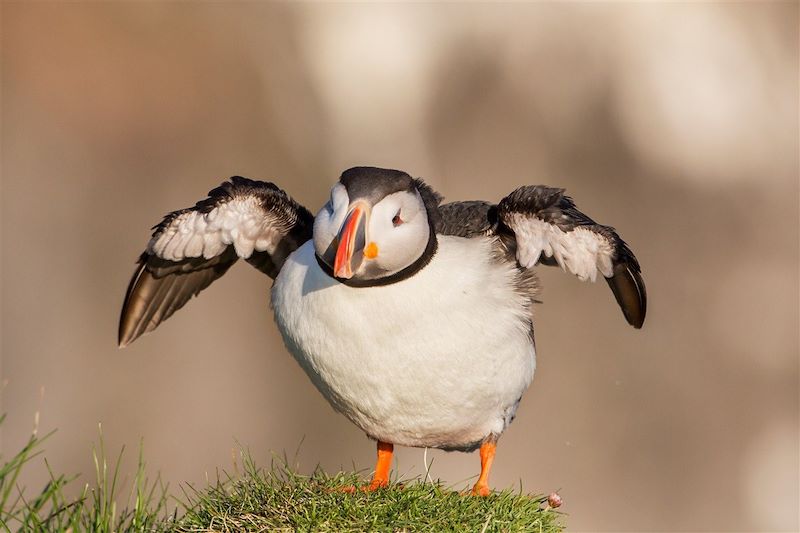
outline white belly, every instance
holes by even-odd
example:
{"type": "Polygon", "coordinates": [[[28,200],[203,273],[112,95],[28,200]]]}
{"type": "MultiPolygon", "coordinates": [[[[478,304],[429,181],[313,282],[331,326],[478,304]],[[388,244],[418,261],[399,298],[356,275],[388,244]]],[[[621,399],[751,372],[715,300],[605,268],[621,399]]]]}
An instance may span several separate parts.
{"type": "Polygon", "coordinates": [[[534,375],[535,356],[530,334],[529,300],[512,289],[516,267],[491,260],[490,240],[439,236],[439,250],[431,262],[411,278],[386,286],[354,288],[341,284],[324,273],[315,260],[313,244],[309,241],[290,256],[284,264],[272,290],[272,302],[277,323],[288,348],[332,406],[375,439],[401,445],[464,449],[472,448],[490,435],[499,435],[511,421],[519,399],[534,375]]]}

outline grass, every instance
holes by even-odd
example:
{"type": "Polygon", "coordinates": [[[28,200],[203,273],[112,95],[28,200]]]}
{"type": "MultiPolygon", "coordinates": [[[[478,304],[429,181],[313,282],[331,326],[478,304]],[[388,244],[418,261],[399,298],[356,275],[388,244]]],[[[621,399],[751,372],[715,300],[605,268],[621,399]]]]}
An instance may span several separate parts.
{"type": "MultiPolygon", "coordinates": [[[[53,433],[40,437],[34,432],[24,446],[8,460],[0,457],[0,531],[72,532],[85,532],[109,533],[116,532],[154,532],[169,531],[177,515],[167,513],[167,487],[157,478],[152,482],[146,477],[144,460],[140,449],[137,471],[125,499],[121,493],[123,483],[120,478],[120,468],[124,447],[120,452],[113,466],[109,468],[101,432],[98,446],[92,451],[95,465],[95,479],[92,486],[85,484],[77,496],[68,496],[67,486],[75,481],[76,476],[68,477],[62,474],[56,475],[45,460],[50,479],[42,489],[29,496],[24,487],[20,487],[17,482],[23,469],[35,458],[43,454],[42,445],[53,433]]],[[[0,424],[6,418],[2,414],[0,424]]]]}
{"type": "Polygon", "coordinates": [[[244,474],[237,477],[229,477],[213,486],[186,494],[191,504],[172,530],[183,532],[214,531],[228,532],[249,531],[376,531],[399,532],[409,531],[456,532],[468,531],[483,532],[518,531],[550,533],[563,530],[558,521],[560,514],[548,508],[546,496],[532,496],[509,490],[502,491],[485,498],[469,496],[434,483],[415,480],[405,483],[393,483],[387,488],[372,492],[343,493],[340,487],[365,484],[367,480],[354,473],[327,474],[319,469],[311,476],[302,476],[287,467],[285,461],[273,462],[269,469],[261,469],[245,454],[244,474]]]}
{"type": "Polygon", "coordinates": [[[129,532],[356,531],[414,532],[419,531],[469,531],[484,532],[519,531],[549,533],[562,531],[561,514],[547,506],[547,498],[506,490],[484,498],[469,496],[435,483],[412,480],[370,493],[347,494],[338,489],[344,486],[364,484],[367,480],[355,473],[327,474],[319,469],[309,476],[301,475],[288,466],[286,461],[274,460],[269,468],[259,468],[247,453],[243,453],[243,471],[234,475],[222,474],[215,483],[203,488],[185,486],[181,497],[173,499],[159,479],[148,481],[140,447],[138,467],[130,487],[125,492],[120,478],[121,450],[112,466],[107,463],[102,437],[94,452],[96,476],[93,486],[86,485],[77,497],[66,497],[65,487],[75,479],[50,473],[50,481],[30,498],[17,483],[22,469],[42,452],[42,444],[50,435],[39,438],[34,433],[23,448],[7,461],[0,458],[0,531],[91,532],[129,532]]]}

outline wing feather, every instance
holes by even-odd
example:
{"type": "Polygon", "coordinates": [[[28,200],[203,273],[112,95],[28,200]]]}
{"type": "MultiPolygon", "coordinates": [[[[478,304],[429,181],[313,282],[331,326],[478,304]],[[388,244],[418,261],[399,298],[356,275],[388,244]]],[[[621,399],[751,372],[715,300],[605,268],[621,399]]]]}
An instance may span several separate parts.
{"type": "Polygon", "coordinates": [[[577,209],[572,199],[564,194],[564,190],[542,186],[527,186],[518,188],[497,204],[498,232],[513,235],[516,242],[516,257],[519,264],[528,269],[539,263],[559,265],[562,269],[575,275],[580,279],[594,281],[599,273],[606,279],[627,321],[636,328],[641,328],[645,320],[647,302],[646,291],[639,263],[629,248],[612,227],[599,224],[577,209]]]}
{"type": "Polygon", "coordinates": [[[228,270],[240,257],[272,278],[276,277],[287,256],[311,237],[313,222],[312,214],[272,183],[256,181],[236,176],[209,192],[208,198],[199,202],[194,207],[171,212],[155,227],[146,250],[139,258],[138,265],[129,285],[121,312],[118,335],[119,346],[123,347],[142,335],[151,331],[228,270]]]}

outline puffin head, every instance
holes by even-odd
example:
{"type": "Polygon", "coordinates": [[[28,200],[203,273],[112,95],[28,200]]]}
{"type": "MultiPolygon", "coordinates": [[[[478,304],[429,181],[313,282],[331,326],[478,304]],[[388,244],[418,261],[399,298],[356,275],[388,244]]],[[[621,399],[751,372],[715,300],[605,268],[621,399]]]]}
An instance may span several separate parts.
{"type": "Polygon", "coordinates": [[[331,191],[331,198],[315,217],[313,238],[317,259],[324,270],[341,282],[353,286],[369,286],[393,283],[409,277],[425,266],[434,255],[437,245],[435,230],[439,215],[438,206],[442,198],[423,182],[402,171],[369,167],[355,167],[345,171],[331,191]]]}

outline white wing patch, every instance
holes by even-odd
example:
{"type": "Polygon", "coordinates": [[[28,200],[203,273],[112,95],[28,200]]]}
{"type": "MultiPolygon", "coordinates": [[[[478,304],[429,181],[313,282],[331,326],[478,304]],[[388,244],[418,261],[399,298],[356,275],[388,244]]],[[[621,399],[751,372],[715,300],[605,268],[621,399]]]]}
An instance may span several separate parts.
{"type": "Polygon", "coordinates": [[[561,268],[574,274],[582,281],[590,280],[595,281],[598,270],[604,277],[611,277],[613,273],[612,261],[614,250],[613,245],[601,234],[579,226],[568,232],[562,231],[555,225],[533,217],[520,214],[511,214],[512,226],[516,232],[517,252],[517,261],[525,268],[533,267],[543,254],[547,257],[554,257],[561,268]]]}
{"type": "Polygon", "coordinates": [[[153,236],[148,245],[147,252],[163,259],[175,261],[196,257],[212,258],[222,253],[232,243],[238,256],[246,259],[250,257],[254,251],[274,251],[282,236],[281,228],[276,227],[272,216],[266,212],[258,199],[253,197],[238,197],[221,204],[208,212],[188,211],[176,216],[162,231],[153,236]]]}

